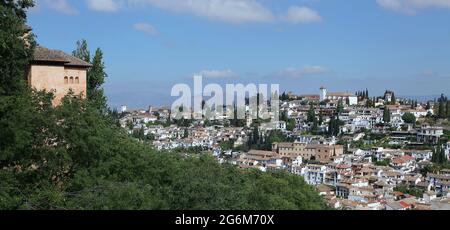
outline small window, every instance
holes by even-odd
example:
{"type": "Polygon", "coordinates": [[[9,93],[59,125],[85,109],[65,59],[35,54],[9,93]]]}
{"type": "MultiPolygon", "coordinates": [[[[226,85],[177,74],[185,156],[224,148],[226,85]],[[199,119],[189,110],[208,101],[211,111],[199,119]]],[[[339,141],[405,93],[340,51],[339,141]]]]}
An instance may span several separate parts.
{"type": "Polygon", "coordinates": [[[72,77],[70,77],[70,84],[73,84],[74,82],[74,78],[72,77]]]}
{"type": "Polygon", "coordinates": [[[79,84],[79,77],[76,77],[75,79],[75,83],[78,84],[79,84]]]}
{"type": "Polygon", "coordinates": [[[68,77],[66,77],[68,76],[64,77],[64,84],[68,84],[68,77]]]}

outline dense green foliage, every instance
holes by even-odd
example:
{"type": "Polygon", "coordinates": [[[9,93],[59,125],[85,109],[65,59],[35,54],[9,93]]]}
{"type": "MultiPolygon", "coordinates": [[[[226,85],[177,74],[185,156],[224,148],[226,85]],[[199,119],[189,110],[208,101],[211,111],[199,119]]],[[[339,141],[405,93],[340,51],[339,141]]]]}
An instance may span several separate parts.
{"type": "MultiPolygon", "coordinates": [[[[177,154],[155,152],[148,147],[132,139],[111,125],[107,119],[87,102],[74,97],[66,97],[61,107],[44,109],[40,112],[32,111],[38,119],[35,123],[49,129],[48,131],[30,138],[30,143],[23,143],[20,148],[11,145],[11,154],[1,160],[1,167],[8,168],[1,171],[2,192],[0,198],[3,209],[191,209],[319,209],[325,207],[317,193],[304,182],[300,177],[283,172],[264,173],[257,171],[242,171],[230,165],[220,165],[211,157],[204,155],[197,158],[193,157],[184,158],[177,154]]],[[[0,156],[5,156],[3,150],[0,156]]]]}
{"type": "Polygon", "coordinates": [[[416,122],[416,118],[414,114],[407,112],[408,113],[404,113],[402,117],[402,119],[405,123],[414,124],[416,122]]]}
{"type": "Polygon", "coordinates": [[[422,198],[425,191],[422,189],[418,187],[414,186],[403,185],[399,185],[393,189],[395,190],[393,191],[403,192],[401,193],[407,194],[420,198],[422,198]]]}
{"type": "Polygon", "coordinates": [[[30,42],[30,46],[34,46],[33,35],[27,35],[28,28],[25,26],[26,14],[26,8],[33,6],[33,1],[26,1],[0,0],[0,61],[0,96],[8,96],[23,92],[24,88],[24,82],[25,78],[24,71],[25,66],[32,54],[30,47],[26,45],[26,38],[30,42]]]}
{"type": "Polygon", "coordinates": [[[282,171],[264,173],[256,170],[242,170],[230,165],[219,165],[215,159],[206,155],[199,155],[191,157],[175,153],[157,152],[138,140],[131,137],[116,126],[117,120],[111,113],[98,108],[91,100],[84,100],[71,93],[63,98],[61,106],[53,107],[51,103],[53,95],[46,92],[34,92],[28,88],[22,79],[32,46],[26,47],[18,35],[25,24],[24,16],[19,13],[13,13],[31,5],[23,5],[25,1],[0,1],[0,21],[1,25],[0,44],[1,49],[0,70],[2,74],[2,91],[0,95],[0,209],[325,209],[326,205],[314,189],[305,183],[302,178],[282,171]],[[4,20],[9,20],[10,24],[3,24],[4,20]]]}

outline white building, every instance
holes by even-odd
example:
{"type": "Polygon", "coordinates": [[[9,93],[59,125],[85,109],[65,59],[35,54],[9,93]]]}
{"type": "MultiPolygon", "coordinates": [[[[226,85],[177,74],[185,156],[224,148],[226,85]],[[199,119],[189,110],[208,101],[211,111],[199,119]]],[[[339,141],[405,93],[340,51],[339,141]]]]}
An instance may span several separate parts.
{"type": "Polygon", "coordinates": [[[331,100],[343,100],[344,103],[348,101],[348,105],[357,105],[358,103],[358,98],[354,94],[346,92],[328,92],[326,88],[325,87],[321,87],[320,90],[320,101],[331,100]]]}
{"type": "Polygon", "coordinates": [[[447,158],[448,160],[450,157],[450,141],[448,142],[447,142],[444,148],[444,151],[447,158]]]}
{"type": "Polygon", "coordinates": [[[321,165],[310,164],[301,170],[301,174],[304,178],[307,183],[311,185],[316,185],[323,184],[325,181],[326,167],[327,166],[321,165]]]}
{"type": "Polygon", "coordinates": [[[426,124],[423,124],[421,128],[417,134],[417,141],[419,142],[437,144],[440,138],[443,134],[443,128],[441,127],[433,127],[426,124]]]}
{"type": "Polygon", "coordinates": [[[126,105],[122,105],[121,107],[120,105],[120,112],[123,113],[127,111],[127,106],[126,105]]]}

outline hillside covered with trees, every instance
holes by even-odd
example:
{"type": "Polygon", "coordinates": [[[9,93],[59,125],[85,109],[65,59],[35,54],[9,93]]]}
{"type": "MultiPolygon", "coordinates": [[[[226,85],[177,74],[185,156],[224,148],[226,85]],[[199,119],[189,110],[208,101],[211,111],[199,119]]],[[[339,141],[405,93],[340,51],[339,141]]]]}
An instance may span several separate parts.
{"type": "Polygon", "coordinates": [[[107,108],[102,86],[106,76],[102,60],[103,54],[99,48],[91,60],[86,41],[81,41],[73,54],[94,65],[88,73],[88,85],[87,100],[71,94],[67,95],[58,107],[52,106],[52,94],[48,92],[36,92],[28,87],[25,80],[25,69],[32,56],[35,43],[32,34],[25,39],[28,29],[26,25],[26,10],[34,4],[32,0],[0,0],[0,209],[248,209],[252,210],[265,209],[327,209],[325,203],[313,188],[307,185],[302,178],[282,171],[264,173],[254,170],[242,170],[230,165],[220,165],[210,156],[187,157],[174,153],[158,152],[132,138],[118,127],[115,113],[107,108]]]}

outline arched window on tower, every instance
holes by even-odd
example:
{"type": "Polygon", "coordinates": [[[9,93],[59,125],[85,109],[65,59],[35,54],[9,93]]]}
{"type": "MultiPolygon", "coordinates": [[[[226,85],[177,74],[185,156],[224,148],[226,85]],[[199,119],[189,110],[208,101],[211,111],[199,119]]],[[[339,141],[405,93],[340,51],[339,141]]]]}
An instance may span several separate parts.
{"type": "Polygon", "coordinates": [[[79,84],[79,77],[76,77],[75,79],[75,83],[78,84],[79,84]]]}
{"type": "Polygon", "coordinates": [[[70,84],[73,84],[74,82],[74,78],[72,77],[70,77],[70,84]]]}
{"type": "Polygon", "coordinates": [[[64,84],[68,84],[69,79],[68,78],[66,75],[64,78],[64,84]]]}

